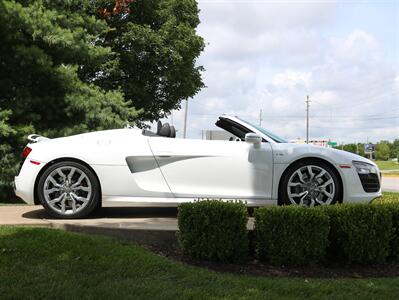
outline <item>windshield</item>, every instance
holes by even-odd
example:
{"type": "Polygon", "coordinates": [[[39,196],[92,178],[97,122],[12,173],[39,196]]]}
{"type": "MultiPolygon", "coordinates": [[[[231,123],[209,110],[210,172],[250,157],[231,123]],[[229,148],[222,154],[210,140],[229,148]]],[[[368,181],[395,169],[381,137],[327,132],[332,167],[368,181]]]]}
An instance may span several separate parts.
{"type": "Polygon", "coordinates": [[[262,133],[269,137],[274,141],[278,143],[289,143],[286,140],[263,128],[253,124],[247,121],[240,118],[237,118],[249,125],[255,128],[262,133]]]}

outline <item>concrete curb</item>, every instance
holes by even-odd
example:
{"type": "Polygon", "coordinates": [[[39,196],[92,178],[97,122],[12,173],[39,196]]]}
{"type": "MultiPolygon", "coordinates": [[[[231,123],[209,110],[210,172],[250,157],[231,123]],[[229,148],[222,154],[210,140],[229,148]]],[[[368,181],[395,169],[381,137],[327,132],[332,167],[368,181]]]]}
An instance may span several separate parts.
{"type": "MultiPolygon", "coordinates": [[[[123,208],[103,209],[86,219],[73,219],[67,220],[51,218],[41,206],[4,206],[0,207],[0,225],[21,226],[29,226],[60,229],[73,232],[110,236],[119,239],[132,241],[140,245],[155,247],[160,247],[170,249],[176,249],[178,245],[177,233],[178,229],[177,220],[177,210],[169,208],[162,209],[154,208],[123,208]]],[[[253,230],[253,219],[250,218],[248,224],[248,230],[253,230]]]]}
{"type": "Polygon", "coordinates": [[[41,206],[15,205],[17,206],[0,206],[0,226],[21,226],[38,227],[59,229],[74,232],[109,236],[114,238],[132,241],[141,245],[153,247],[161,247],[170,249],[174,249],[178,247],[178,242],[176,234],[177,230],[177,226],[176,211],[164,210],[157,212],[157,210],[152,211],[148,209],[104,209],[98,214],[86,219],[74,219],[70,220],[52,219],[41,206]]]}
{"type": "Polygon", "coordinates": [[[136,243],[140,245],[154,247],[159,247],[171,249],[178,249],[178,242],[175,230],[152,230],[140,229],[118,228],[105,227],[85,225],[52,223],[50,228],[60,229],[72,232],[108,236],[119,239],[131,241],[136,243]]]}

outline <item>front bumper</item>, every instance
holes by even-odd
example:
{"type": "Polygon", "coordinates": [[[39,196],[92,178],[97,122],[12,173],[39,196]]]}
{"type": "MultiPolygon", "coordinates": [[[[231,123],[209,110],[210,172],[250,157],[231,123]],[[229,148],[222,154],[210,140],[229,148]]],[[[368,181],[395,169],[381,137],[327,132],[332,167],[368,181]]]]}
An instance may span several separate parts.
{"type": "Polygon", "coordinates": [[[381,180],[380,176],[378,179],[379,181],[379,185],[377,189],[374,187],[373,192],[366,192],[363,186],[363,184],[355,168],[351,167],[352,168],[339,169],[341,174],[344,187],[344,191],[343,200],[344,203],[355,202],[361,202],[368,203],[377,198],[381,197],[382,193],[380,185],[381,180]]]}

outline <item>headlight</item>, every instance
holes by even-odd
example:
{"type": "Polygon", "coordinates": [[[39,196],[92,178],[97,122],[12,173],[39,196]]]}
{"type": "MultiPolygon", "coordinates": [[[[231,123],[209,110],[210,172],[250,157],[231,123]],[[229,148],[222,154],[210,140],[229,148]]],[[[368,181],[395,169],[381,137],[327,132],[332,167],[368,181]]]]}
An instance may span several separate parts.
{"type": "Polygon", "coordinates": [[[355,167],[358,174],[378,174],[378,169],[374,165],[362,162],[356,161],[352,161],[354,167],[355,167]]]}

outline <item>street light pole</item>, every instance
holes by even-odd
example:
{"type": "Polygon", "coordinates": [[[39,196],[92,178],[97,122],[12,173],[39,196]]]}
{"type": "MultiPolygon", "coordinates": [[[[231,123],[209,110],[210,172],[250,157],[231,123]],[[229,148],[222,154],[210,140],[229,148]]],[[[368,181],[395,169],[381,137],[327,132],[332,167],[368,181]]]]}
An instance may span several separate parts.
{"type": "Polygon", "coordinates": [[[183,137],[184,139],[186,138],[187,122],[188,106],[188,100],[187,98],[185,105],[185,110],[184,125],[183,137]]]}
{"type": "Polygon", "coordinates": [[[306,101],[306,111],[307,115],[306,120],[306,143],[309,144],[309,111],[310,103],[309,96],[308,94],[306,101]]]}

